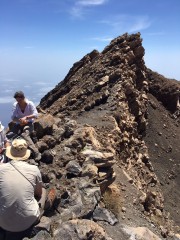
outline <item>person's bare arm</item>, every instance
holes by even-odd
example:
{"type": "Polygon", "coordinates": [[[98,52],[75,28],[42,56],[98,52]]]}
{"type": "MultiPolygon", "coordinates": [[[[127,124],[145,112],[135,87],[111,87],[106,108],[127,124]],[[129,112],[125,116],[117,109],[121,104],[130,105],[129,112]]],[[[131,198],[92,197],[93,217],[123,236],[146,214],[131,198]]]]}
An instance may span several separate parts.
{"type": "Polygon", "coordinates": [[[11,145],[9,141],[6,141],[5,146],[5,148],[11,145]]]}
{"type": "Polygon", "coordinates": [[[42,192],[42,183],[37,183],[36,187],[35,188],[34,195],[37,201],[38,200],[41,198],[42,192]]]}

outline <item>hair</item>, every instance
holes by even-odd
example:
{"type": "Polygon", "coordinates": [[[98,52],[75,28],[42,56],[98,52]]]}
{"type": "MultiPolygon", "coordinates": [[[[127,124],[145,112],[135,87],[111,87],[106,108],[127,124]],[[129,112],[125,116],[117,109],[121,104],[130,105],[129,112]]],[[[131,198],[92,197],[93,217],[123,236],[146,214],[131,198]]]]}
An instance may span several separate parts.
{"type": "Polygon", "coordinates": [[[21,98],[25,98],[25,96],[23,92],[22,91],[18,91],[14,94],[14,98],[21,97],[21,98]]]}

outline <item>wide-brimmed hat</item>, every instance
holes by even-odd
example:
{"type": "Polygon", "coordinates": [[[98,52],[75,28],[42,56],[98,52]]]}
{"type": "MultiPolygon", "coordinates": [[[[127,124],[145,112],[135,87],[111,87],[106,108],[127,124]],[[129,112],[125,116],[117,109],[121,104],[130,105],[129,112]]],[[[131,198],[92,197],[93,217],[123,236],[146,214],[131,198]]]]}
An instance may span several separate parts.
{"type": "Polygon", "coordinates": [[[27,142],[23,139],[16,139],[14,140],[13,140],[12,144],[6,148],[6,156],[11,159],[14,160],[27,160],[29,157],[31,152],[28,148],[27,142]]]}
{"type": "Polygon", "coordinates": [[[4,130],[4,126],[2,124],[0,120],[0,132],[4,130]]]}

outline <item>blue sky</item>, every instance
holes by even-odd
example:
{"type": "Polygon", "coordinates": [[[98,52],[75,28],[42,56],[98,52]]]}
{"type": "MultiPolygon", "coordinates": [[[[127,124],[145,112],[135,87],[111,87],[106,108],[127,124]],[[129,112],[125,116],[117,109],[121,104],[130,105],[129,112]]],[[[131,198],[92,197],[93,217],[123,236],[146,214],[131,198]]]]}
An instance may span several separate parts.
{"type": "Polygon", "coordinates": [[[108,45],[112,39],[125,33],[125,32],[132,33],[140,32],[143,39],[143,45],[145,49],[145,55],[144,59],[147,67],[167,77],[180,80],[180,29],[179,25],[180,21],[180,0],[77,0],[0,0],[0,80],[1,84],[0,93],[0,118],[3,118],[1,114],[7,105],[13,102],[12,96],[16,90],[22,89],[28,98],[37,104],[44,95],[65,77],[72,65],[86,54],[95,49],[102,51],[106,45],[108,45]]]}

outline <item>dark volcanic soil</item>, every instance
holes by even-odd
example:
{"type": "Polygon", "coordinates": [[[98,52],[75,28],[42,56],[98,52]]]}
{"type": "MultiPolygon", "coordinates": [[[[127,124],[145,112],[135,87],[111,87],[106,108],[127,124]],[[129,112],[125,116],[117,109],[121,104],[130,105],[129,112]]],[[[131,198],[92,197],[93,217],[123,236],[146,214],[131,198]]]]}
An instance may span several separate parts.
{"type": "Polygon", "coordinates": [[[178,119],[173,117],[164,107],[161,102],[157,101],[158,100],[149,93],[148,118],[148,125],[147,127],[145,141],[148,147],[150,157],[150,161],[153,163],[154,170],[157,175],[159,179],[164,196],[165,209],[170,212],[172,217],[178,226],[180,223],[180,193],[179,189],[180,183],[180,129],[178,119]]]}

